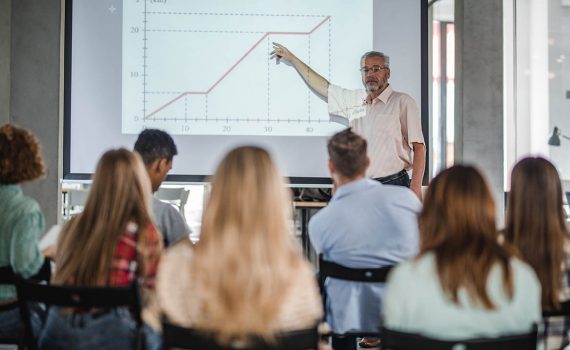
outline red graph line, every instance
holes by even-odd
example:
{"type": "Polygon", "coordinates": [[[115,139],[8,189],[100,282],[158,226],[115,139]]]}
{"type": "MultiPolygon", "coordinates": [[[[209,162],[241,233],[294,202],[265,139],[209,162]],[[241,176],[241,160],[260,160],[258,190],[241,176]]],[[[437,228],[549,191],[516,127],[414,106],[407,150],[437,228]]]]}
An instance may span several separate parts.
{"type": "Polygon", "coordinates": [[[190,95],[207,95],[239,65],[261,42],[270,35],[310,35],[321,26],[328,20],[330,19],[330,16],[327,16],[313,28],[307,32],[267,32],[253,45],[239,58],[237,62],[232,65],[210,88],[205,91],[187,91],[182,93],[147,115],[143,120],[147,120],[148,119],[172,104],[180,99],[185,96],[190,95]]]}

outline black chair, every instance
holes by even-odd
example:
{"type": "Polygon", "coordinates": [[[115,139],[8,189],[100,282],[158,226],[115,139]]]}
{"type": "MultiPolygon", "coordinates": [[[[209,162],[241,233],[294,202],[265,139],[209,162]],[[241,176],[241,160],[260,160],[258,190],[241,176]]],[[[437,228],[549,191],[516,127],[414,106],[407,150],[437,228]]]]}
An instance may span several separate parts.
{"type": "Polygon", "coordinates": [[[536,325],[535,325],[529,333],[503,336],[495,338],[485,338],[461,340],[457,340],[453,341],[436,339],[419,335],[395,331],[384,328],[381,330],[382,350],[450,350],[454,349],[471,350],[536,350],[538,337],[536,325]]]}
{"type": "Polygon", "coordinates": [[[237,349],[242,350],[301,350],[318,349],[319,336],[317,326],[303,330],[292,331],[276,335],[274,342],[268,342],[258,337],[251,337],[246,343],[238,342],[234,344],[223,346],[217,343],[215,339],[211,333],[200,331],[193,329],[176,326],[164,321],[162,325],[163,337],[163,345],[164,349],[178,348],[182,349],[201,350],[233,350],[237,349]]]}
{"type": "MultiPolygon", "coordinates": [[[[329,261],[323,259],[322,253],[319,257],[319,285],[323,299],[323,308],[326,313],[326,302],[327,298],[325,284],[326,278],[333,278],[348,281],[375,283],[385,283],[389,273],[393,268],[395,266],[387,266],[379,268],[351,268],[329,261]]],[[[348,333],[338,334],[332,333],[331,337],[377,337],[379,336],[378,332],[352,332],[348,333]]]]}
{"type": "Polygon", "coordinates": [[[79,308],[89,309],[93,308],[102,309],[112,309],[118,307],[128,307],[131,311],[136,324],[134,349],[143,349],[145,340],[143,329],[143,324],[140,313],[141,309],[141,303],[138,285],[135,283],[127,287],[87,287],[65,286],[53,286],[39,284],[26,280],[20,278],[16,275],[16,285],[21,316],[24,323],[24,338],[28,349],[33,350],[37,349],[37,342],[33,334],[30,319],[30,311],[28,303],[41,303],[47,306],[53,306],[79,308]]]}
{"type": "MultiPolygon", "coordinates": [[[[0,268],[0,284],[5,285],[16,285],[16,275],[13,270],[11,266],[4,266],[0,268]]],[[[40,269],[37,274],[29,278],[29,280],[40,281],[49,281],[51,277],[51,260],[45,259],[44,263],[40,269]]],[[[0,337],[0,344],[7,345],[13,345],[20,344],[21,338],[19,334],[15,334],[11,337],[0,337]]],[[[11,304],[0,305],[0,311],[7,311],[12,310],[18,308],[18,303],[9,303],[11,304]]]]}
{"type": "MultiPolygon", "coordinates": [[[[15,284],[15,274],[14,274],[11,266],[4,266],[0,268],[0,284],[15,284]]],[[[0,337],[0,344],[7,345],[14,345],[19,344],[19,338],[17,334],[12,337],[0,337]]],[[[9,311],[18,307],[18,303],[12,303],[0,306],[0,311],[9,311]]]]}
{"type": "Polygon", "coordinates": [[[566,316],[570,316],[570,300],[568,301],[562,302],[560,306],[560,309],[556,310],[543,310],[542,315],[544,318],[549,317],[566,316]]]}

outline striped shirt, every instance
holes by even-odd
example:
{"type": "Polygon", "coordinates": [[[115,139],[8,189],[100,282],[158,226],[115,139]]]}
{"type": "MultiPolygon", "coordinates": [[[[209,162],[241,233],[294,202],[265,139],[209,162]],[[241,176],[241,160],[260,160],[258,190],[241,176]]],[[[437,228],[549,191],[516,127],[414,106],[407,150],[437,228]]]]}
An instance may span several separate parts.
{"type": "Polygon", "coordinates": [[[412,168],[413,160],[412,143],[424,143],[419,110],[415,101],[407,94],[395,91],[389,86],[369,104],[364,103],[367,95],[365,89],[353,90],[346,89],[330,84],[328,92],[328,110],[331,115],[347,119],[353,130],[367,140],[371,163],[368,169],[368,176],[373,178],[389,176],[397,173],[403,169],[408,170],[412,168]]]}

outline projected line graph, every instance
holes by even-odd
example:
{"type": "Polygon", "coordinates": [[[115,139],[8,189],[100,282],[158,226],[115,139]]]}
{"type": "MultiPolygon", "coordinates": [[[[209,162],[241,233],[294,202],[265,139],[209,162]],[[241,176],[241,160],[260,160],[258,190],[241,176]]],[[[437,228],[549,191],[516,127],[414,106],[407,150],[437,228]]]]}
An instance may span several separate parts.
{"type": "MultiPolygon", "coordinates": [[[[224,135],[327,136],[343,126],[330,121],[326,102],[317,97],[307,86],[294,69],[284,64],[278,64],[269,58],[273,42],[283,43],[298,57],[330,81],[348,60],[342,55],[334,55],[334,42],[350,43],[348,48],[362,53],[362,47],[370,48],[371,34],[355,38],[335,30],[336,23],[355,21],[370,9],[365,6],[348,6],[344,0],[315,0],[318,4],[295,0],[285,3],[274,0],[248,3],[231,0],[203,1],[157,0],[126,0],[123,6],[123,106],[122,133],[138,133],[142,128],[157,127],[175,134],[224,135]]],[[[354,67],[354,60],[349,64],[354,67]]]]}
{"type": "MultiPolygon", "coordinates": [[[[144,119],[146,120],[150,118],[170,105],[179,100],[183,97],[187,95],[207,95],[227,76],[257,47],[267,38],[271,35],[310,35],[316,30],[328,21],[330,21],[330,16],[327,16],[313,28],[307,32],[284,32],[286,31],[281,32],[275,31],[267,32],[240,57],[237,62],[236,62],[218,79],[205,91],[187,91],[181,94],[175,98],[169,101],[157,109],[146,115],[144,119]]],[[[329,49],[330,52],[330,46],[329,49]]]]}

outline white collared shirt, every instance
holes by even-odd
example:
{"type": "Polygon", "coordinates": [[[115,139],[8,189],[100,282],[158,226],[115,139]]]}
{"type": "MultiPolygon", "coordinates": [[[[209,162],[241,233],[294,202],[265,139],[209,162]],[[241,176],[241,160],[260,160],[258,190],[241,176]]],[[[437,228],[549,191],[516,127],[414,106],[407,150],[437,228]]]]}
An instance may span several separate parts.
{"type": "Polygon", "coordinates": [[[387,176],[397,173],[403,169],[408,170],[412,168],[413,159],[412,143],[424,143],[419,110],[415,101],[407,94],[395,91],[389,86],[377,97],[370,104],[366,104],[367,93],[364,89],[352,90],[346,89],[330,84],[328,91],[328,114],[347,119],[354,131],[364,137],[368,143],[368,151],[371,161],[367,176],[375,178],[387,176]]]}

